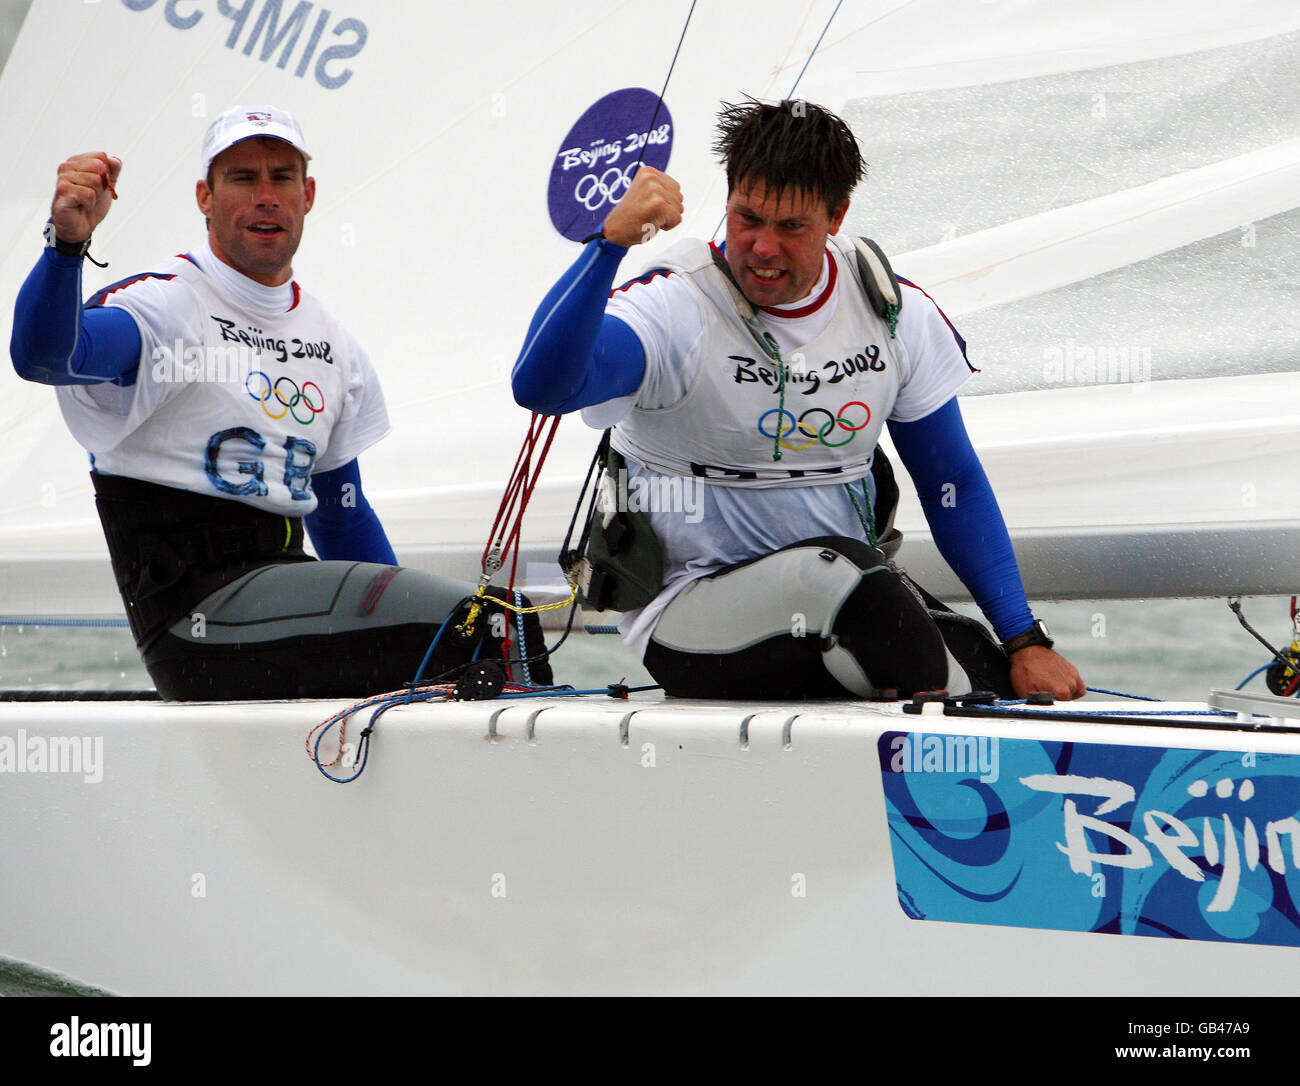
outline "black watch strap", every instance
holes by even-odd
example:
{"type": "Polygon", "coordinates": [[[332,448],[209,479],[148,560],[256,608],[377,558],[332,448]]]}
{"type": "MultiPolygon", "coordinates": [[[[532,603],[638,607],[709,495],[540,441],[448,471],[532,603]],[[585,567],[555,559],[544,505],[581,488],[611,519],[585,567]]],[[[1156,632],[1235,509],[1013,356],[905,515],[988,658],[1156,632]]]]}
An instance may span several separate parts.
{"type": "Polygon", "coordinates": [[[1053,647],[1054,641],[1045,623],[1040,619],[1036,619],[1027,629],[1009,639],[1003,643],[1003,648],[1008,656],[1021,649],[1030,646],[1038,645],[1049,648],[1053,647]]]}
{"type": "Polygon", "coordinates": [[[87,239],[82,242],[68,242],[57,237],[52,219],[48,219],[43,234],[47,245],[63,256],[80,257],[86,255],[90,248],[91,240],[87,239]]]}

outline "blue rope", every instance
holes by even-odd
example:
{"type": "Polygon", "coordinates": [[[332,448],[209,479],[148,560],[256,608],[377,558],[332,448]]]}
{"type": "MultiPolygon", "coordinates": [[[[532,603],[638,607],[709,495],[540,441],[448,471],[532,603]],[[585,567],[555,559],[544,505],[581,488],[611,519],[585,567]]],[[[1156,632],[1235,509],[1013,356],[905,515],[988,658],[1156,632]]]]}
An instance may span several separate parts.
{"type": "MultiPolygon", "coordinates": [[[[1183,710],[1177,709],[1143,710],[1124,709],[1120,710],[1101,710],[1082,706],[1078,711],[1087,713],[1094,716],[1149,716],[1153,717],[1198,716],[1227,717],[1235,716],[1235,713],[1219,710],[1183,710]]],[[[998,700],[993,707],[1013,712],[1022,707],[1036,711],[1039,706],[1030,706],[1022,699],[1015,700],[998,700]]],[[[1145,697],[1134,695],[1119,695],[1158,702],[1163,699],[1145,697]]],[[[1093,692],[1112,693],[1109,691],[1099,690],[1093,692]]]]}
{"type": "MultiPolygon", "coordinates": [[[[422,691],[413,690],[380,695],[361,701],[346,714],[328,722],[317,734],[312,750],[313,761],[320,773],[334,783],[346,784],[357,780],[367,765],[371,735],[381,716],[395,706],[421,702],[450,700],[448,684],[439,689],[422,691]],[[367,725],[359,737],[356,763],[350,776],[343,776],[330,773],[320,760],[320,746],[326,736],[337,726],[351,720],[358,712],[374,707],[367,725]]],[[[581,695],[609,695],[609,688],[580,690],[560,685],[498,695],[498,700],[538,697],[581,695]]],[[[633,690],[653,689],[656,687],[638,687],[633,690]]]]}
{"type": "Polygon", "coordinates": [[[1085,689],[1089,692],[1128,698],[1136,700],[1159,701],[1164,699],[1099,688],[1087,687],[1085,689]]]}
{"type": "Polygon", "coordinates": [[[1272,662],[1261,666],[1252,672],[1235,687],[1236,690],[1240,690],[1244,687],[1253,679],[1258,675],[1266,671],[1272,666],[1272,662]]]}
{"type": "Polygon", "coordinates": [[[450,612],[439,628],[426,653],[412,681],[412,686],[417,686],[446,628],[459,609],[462,604],[457,604],[450,612]]]}
{"type": "MultiPolygon", "coordinates": [[[[518,636],[519,652],[525,685],[532,685],[524,625],[524,616],[522,611],[517,611],[515,616],[518,636]]],[[[523,608],[523,599],[520,590],[516,588],[514,592],[514,600],[516,607],[523,608]]]]}

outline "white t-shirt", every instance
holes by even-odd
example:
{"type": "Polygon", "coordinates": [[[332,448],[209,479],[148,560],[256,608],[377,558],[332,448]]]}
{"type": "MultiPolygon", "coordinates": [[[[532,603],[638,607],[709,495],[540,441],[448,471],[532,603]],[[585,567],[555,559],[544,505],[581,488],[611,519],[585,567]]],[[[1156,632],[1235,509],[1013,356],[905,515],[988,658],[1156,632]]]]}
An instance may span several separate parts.
{"type": "MultiPolygon", "coordinates": [[[[827,479],[810,480],[808,484],[763,490],[685,478],[680,483],[690,498],[678,508],[652,508],[648,511],[665,556],[665,587],[646,608],[625,614],[621,624],[625,642],[641,653],[666,605],[691,581],[807,538],[828,534],[865,539],[863,523],[846,486],[827,479]]],[[[674,272],[643,278],[613,292],[606,312],[627,323],[638,336],[646,355],[645,375],[637,393],[586,408],[583,419],[596,428],[615,426],[636,408],[654,412],[680,403],[696,383],[706,334],[706,307],[711,305],[685,276],[674,272]]],[[[935,303],[919,288],[905,281],[896,337],[889,343],[900,370],[897,393],[884,418],[907,423],[922,418],[946,404],[972,375],[961,340],[935,303]]],[[[806,297],[783,307],[759,309],[758,319],[777,341],[783,358],[790,359],[827,331],[844,290],[861,290],[855,278],[837,271],[829,251],[819,280],[806,297]]],[[[665,492],[656,474],[629,459],[629,486],[643,485],[643,493],[665,492]]],[[[708,320],[734,319],[739,344],[752,351],[753,345],[737,315],[711,313],[708,320]]],[[[864,500],[861,482],[852,484],[859,507],[874,497],[867,478],[868,494],[864,500]]]]}
{"type": "Polygon", "coordinates": [[[192,253],[163,262],[158,269],[109,288],[92,301],[123,308],[135,319],[143,345],[134,384],[124,387],[111,383],[59,387],[59,403],[72,434],[89,451],[95,469],[239,501],[282,514],[302,517],[316,508],[309,475],[343,466],[388,433],[390,429],[382,389],[362,346],[294,281],[273,288],[258,284],[217,259],[206,243],[192,253]]]}

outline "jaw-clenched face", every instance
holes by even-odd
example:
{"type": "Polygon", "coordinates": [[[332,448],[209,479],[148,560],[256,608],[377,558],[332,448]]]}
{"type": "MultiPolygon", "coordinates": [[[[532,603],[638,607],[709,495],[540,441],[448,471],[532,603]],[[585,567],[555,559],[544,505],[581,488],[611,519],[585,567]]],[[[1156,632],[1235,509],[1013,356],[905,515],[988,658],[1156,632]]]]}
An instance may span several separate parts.
{"type": "Polygon", "coordinates": [[[756,306],[784,305],[807,296],[820,277],[828,235],[837,233],[848,207],[847,201],[830,215],[821,196],[799,189],[784,190],[779,200],[770,194],[764,182],[751,183],[741,180],[728,197],[726,259],[745,296],[756,306]]]}
{"type": "Polygon", "coordinates": [[[196,193],[199,207],[209,222],[209,240],[216,256],[245,275],[267,286],[277,286],[291,277],[292,260],[301,240],[305,216],[314,203],[315,180],[306,176],[303,155],[288,143],[267,136],[242,140],[221,153],[212,163],[210,187],[206,180],[198,182],[196,193]]]}

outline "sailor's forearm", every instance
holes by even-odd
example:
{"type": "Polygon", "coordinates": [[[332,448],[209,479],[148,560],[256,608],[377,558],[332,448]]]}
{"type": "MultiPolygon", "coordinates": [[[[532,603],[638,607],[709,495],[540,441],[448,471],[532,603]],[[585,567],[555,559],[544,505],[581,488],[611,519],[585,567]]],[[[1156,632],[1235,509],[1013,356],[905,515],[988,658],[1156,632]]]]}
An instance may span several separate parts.
{"type": "Polygon", "coordinates": [[[644,369],[644,355],[638,340],[627,326],[604,312],[614,277],[626,249],[604,240],[589,243],[575,262],[549,292],[533,318],[523,348],[512,373],[512,390],[519,405],[544,414],[561,414],[636,391],[644,369]]]}
{"type": "Polygon", "coordinates": [[[303,521],[318,557],[324,560],[339,560],[362,561],[390,565],[397,565],[393,550],[380,521],[362,490],[358,463],[355,459],[330,471],[315,473],[312,478],[312,488],[317,498],[317,509],[303,521]]]}
{"type": "Polygon", "coordinates": [[[140,333],[132,317],[126,311],[106,307],[84,312],[81,306],[81,257],[67,257],[47,247],[21,288],[16,302],[10,349],[15,372],[23,379],[53,385],[89,384],[130,377],[138,365],[141,348],[140,333]]]}
{"type": "Polygon", "coordinates": [[[925,419],[905,424],[890,423],[891,435],[915,486],[938,550],[968,589],[1002,641],[1018,634],[1031,624],[1032,616],[1006,525],[985,473],[968,439],[955,399],[925,419]]]}

